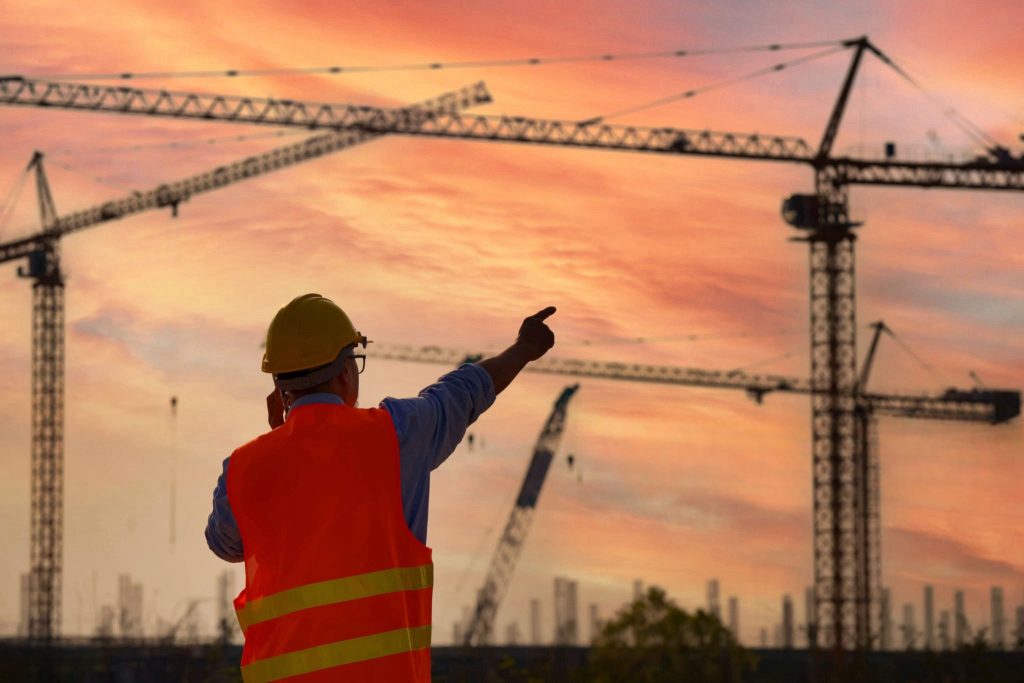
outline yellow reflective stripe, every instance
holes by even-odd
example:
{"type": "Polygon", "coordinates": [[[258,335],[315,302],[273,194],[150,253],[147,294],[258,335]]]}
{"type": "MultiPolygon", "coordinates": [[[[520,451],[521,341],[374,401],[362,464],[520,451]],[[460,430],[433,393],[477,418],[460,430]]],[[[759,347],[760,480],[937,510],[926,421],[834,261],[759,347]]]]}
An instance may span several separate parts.
{"type": "Polygon", "coordinates": [[[310,608],[389,593],[431,587],[433,583],[433,566],[429,564],[424,566],[395,568],[303,585],[248,602],[236,613],[243,632],[251,625],[310,608]]]}
{"type": "Polygon", "coordinates": [[[256,661],[240,668],[244,683],[264,683],[323,669],[416,650],[430,647],[431,627],[427,626],[400,629],[332,643],[256,661]]]}

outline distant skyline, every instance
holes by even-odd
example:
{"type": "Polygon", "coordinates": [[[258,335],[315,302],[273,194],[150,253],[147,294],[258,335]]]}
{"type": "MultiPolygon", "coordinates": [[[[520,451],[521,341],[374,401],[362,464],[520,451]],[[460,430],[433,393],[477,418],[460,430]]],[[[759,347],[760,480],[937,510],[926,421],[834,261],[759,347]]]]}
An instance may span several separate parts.
{"type": "MultiPolygon", "coordinates": [[[[558,356],[808,375],[807,252],[778,214],[783,197],[812,189],[811,171],[794,165],[390,137],[184,202],[176,219],[159,210],[86,230],[62,241],[67,283],[67,367],[63,633],[88,632],[94,575],[101,604],[116,599],[118,573],[144,584],[144,610],[168,619],[192,598],[205,597],[203,623],[213,623],[216,576],[227,567],[206,549],[202,533],[222,458],[264,429],[267,378],[259,372],[260,343],[273,312],[297,294],[312,290],[336,299],[371,340],[497,350],[513,340],[521,318],[551,303],[558,356]],[[174,544],[170,543],[172,477],[177,491],[174,544]]],[[[639,52],[844,39],[865,34],[929,89],[930,98],[867,57],[836,147],[880,154],[890,140],[900,153],[964,154],[973,142],[941,114],[945,101],[1019,155],[1024,119],[1019,36],[1024,6],[992,2],[786,2],[487,3],[224,3],[106,0],[85,5],[14,0],[0,21],[5,73],[42,74],[403,64],[639,52]]],[[[761,406],[737,392],[586,380],[569,409],[567,428],[496,628],[517,620],[526,635],[531,597],[551,603],[555,575],[578,581],[580,606],[597,603],[606,618],[631,597],[634,577],[662,587],[685,608],[704,605],[706,579],[719,578],[722,602],[738,594],[745,642],[777,623],[782,593],[793,594],[801,620],[804,587],[811,584],[810,417],[806,397],[770,395],[761,406]]],[[[870,386],[879,391],[928,392],[972,385],[972,370],[988,387],[1024,388],[1024,198],[1021,194],[853,188],[850,205],[860,227],[857,251],[859,349],[863,356],[872,320],[885,319],[906,347],[884,338],[870,386]]],[[[1007,619],[1024,599],[1024,428],[1019,420],[1000,426],[881,420],[883,580],[901,604],[934,584],[937,609],[963,588],[972,621],[987,613],[989,587],[1004,586],[1007,619]]],[[[391,106],[421,100],[485,78],[496,102],[477,111],[582,120],[694,89],[807,54],[807,50],[525,67],[138,81],[129,85],[391,106]]],[[[65,213],[299,140],[300,136],[172,147],[168,144],[270,132],[266,128],[1,107],[0,198],[7,199],[34,150],[43,150],[58,210],[65,213]]],[[[544,419],[567,378],[526,375],[474,426],[475,448],[462,447],[433,475],[429,543],[435,549],[434,639],[444,644],[482,579],[544,419]]],[[[20,579],[29,562],[30,287],[8,263],[0,281],[0,634],[15,633],[20,579]]],[[[797,135],[816,146],[850,60],[846,53],[611,120],[615,123],[797,135]]],[[[366,365],[360,404],[416,393],[444,368],[382,361],[366,365]]],[[[31,178],[0,234],[5,242],[39,229],[31,178]]]]}

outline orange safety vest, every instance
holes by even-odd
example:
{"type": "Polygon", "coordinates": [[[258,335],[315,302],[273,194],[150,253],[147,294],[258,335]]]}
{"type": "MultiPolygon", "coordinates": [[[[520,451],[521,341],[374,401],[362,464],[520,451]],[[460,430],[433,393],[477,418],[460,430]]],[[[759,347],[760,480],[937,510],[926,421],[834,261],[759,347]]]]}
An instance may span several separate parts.
{"type": "Polygon", "coordinates": [[[245,637],[241,666],[244,683],[284,680],[306,683],[333,681],[383,682],[430,681],[430,641],[433,568],[430,549],[413,536],[403,517],[397,436],[390,415],[384,409],[354,409],[344,405],[312,404],[296,408],[281,426],[237,449],[232,455],[227,474],[227,496],[241,534],[247,583],[233,604],[245,637]]]}

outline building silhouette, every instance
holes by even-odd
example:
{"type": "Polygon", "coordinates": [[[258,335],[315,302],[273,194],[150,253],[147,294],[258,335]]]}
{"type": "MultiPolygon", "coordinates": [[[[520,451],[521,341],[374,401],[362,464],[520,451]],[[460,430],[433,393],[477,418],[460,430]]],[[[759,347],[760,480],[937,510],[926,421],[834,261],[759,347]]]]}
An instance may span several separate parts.
{"type": "Polygon", "coordinates": [[[892,634],[893,630],[892,611],[891,592],[889,588],[883,587],[880,598],[880,643],[882,651],[892,649],[892,634]]]}
{"type": "Polygon", "coordinates": [[[738,598],[732,595],[728,600],[728,609],[729,615],[728,628],[738,642],[740,641],[739,624],[739,605],[738,598]]]}
{"type": "Polygon", "coordinates": [[[530,604],[530,640],[532,645],[539,645],[542,643],[541,628],[541,603],[539,599],[531,599],[530,604]]]}
{"type": "Polygon", "coordinates": [[[519,627],[517,622],[512,622],[506,625],[506,636],[505,640],[507,645],[514,646],[519,644],[519,627]]]}
{"type": "Polygon", "coordinates": [[[992,587],[990,594],[990,609],[991,643],[994,648],[1000,650],[1004,648],[1006,643],[1005,634],[1005,620],[1003,594],[1003,589],[1000,587],[992,587]]]}
{"type": "Polygon", "coordinates": [[[603,623],[599,615],[599,606],[596,602],[589,605],[589,628],[590,642],[595,643],[603,627],[603,623]]]}
{"type": "Polygon", "coordinates": [[[950,650],[952,642],[950,631],[950,616],[951,614],[949,610],[942,610],[940,613],[940,618],[938,626],[938,638],[940,650],[950,650]]]}
{"type": "Polygon", "coordinates": [[[794,646],[795,635],[793,602],[790,594],[784,594],[782,600],[781,648],[792,649],[794,646]]]}
{"type": "Polygon", "coordinates": [[[959,590],[954,593],[954,647],[959,648],[963,646],[967,641],[968,635],[968,623],[965,608],[965,595],[963,591],[959,590]]]}
{"type": "Polygon", "coordinates": [[[121,574],[118,578],[118,595],[117,618],[119,635],[123,638],[135,639],[143,637],[143,587],[141,582],[134,582],[129,574],[121,574]]]}
{"type": "Polygon", "coordinates": [[[711,579],[707,584],[706,590],[707,600],[707,611],[717,619],[721,620],[721,615],[719,595],[719,581],[716,579],[711,579]]]}
{"type": "Polygon", "coordinates": [[[557,576],[554,581],[555,603],[555,643],[559,645],[577,645],[579,639],[577,595],[577,582],[557,576]]]}
{"type": "Polygon", "coordinates": [[[903,647],[908,650],[913,649],[916,643],[917,635],[914,613],[914,605],[910,603],[903,604],[903,622],[901,627],[903,647]]]}
{"type": "Polygon", "coordinates": [[[30,599],[30,576],[27,572],[20,575],[20,592],[19,619],[16,633],[20,637],[27,637],[29,632],[29,611],[30,599]]]}
{"type": "Polygon", "coordinates": [[[929,650],[934,649],[935,645],[934,632],[934,588],[930,585],[926,585],[924,589],[924,611],[923,615],[924,623],[924,648],[929,650]]]}

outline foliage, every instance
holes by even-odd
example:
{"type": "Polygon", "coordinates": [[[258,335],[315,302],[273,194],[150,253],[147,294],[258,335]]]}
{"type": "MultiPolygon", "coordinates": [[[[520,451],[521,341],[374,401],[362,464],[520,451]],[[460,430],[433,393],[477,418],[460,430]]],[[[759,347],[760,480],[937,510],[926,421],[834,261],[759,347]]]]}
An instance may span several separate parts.
{"type": "Polygon", "coordinates": [[[621,609],[604,627],[594,644],[584,680],[594,683],[633,681],[640,683],[653,683],[683,681],[690,683],[704,683],[741,681],[741,672],[753,668],[756,662],[753,656],[741,647],[734,636],[714,615],[700,610],[690,613],[680,608],[668,598],[664,590],[651,586],[646,595],[621,609]]]}

